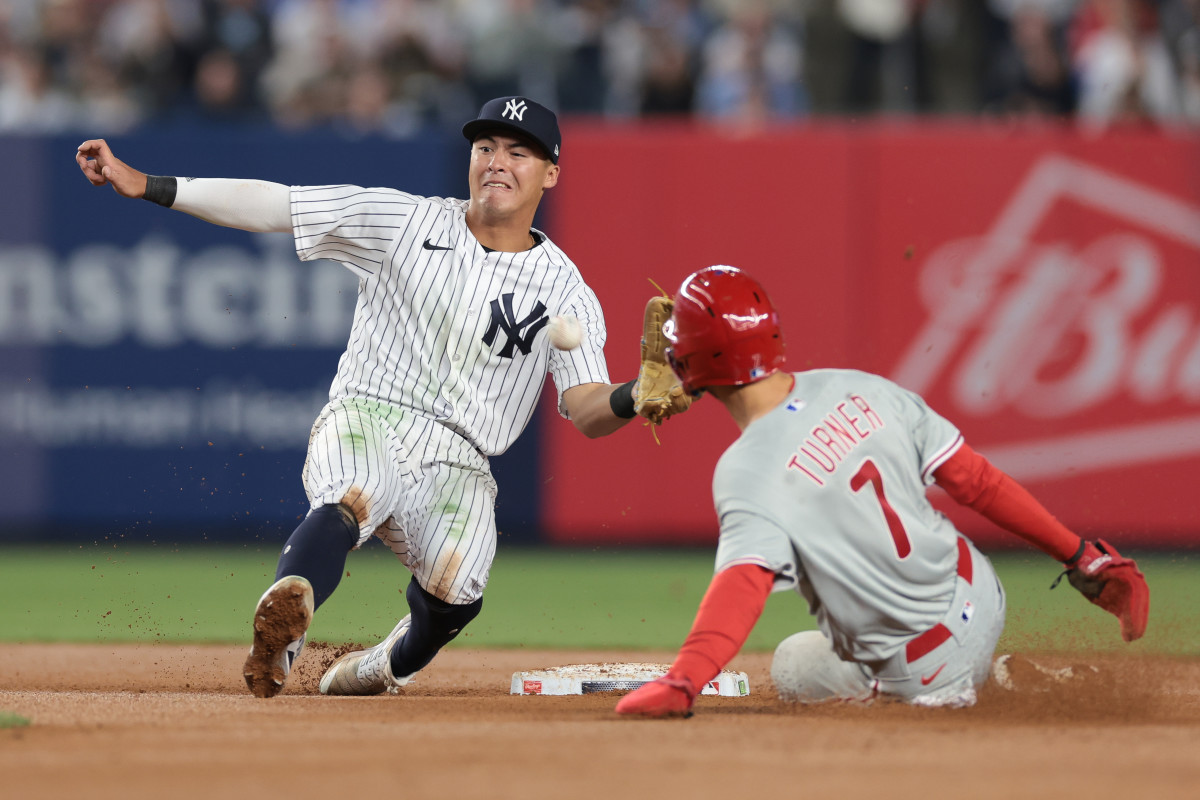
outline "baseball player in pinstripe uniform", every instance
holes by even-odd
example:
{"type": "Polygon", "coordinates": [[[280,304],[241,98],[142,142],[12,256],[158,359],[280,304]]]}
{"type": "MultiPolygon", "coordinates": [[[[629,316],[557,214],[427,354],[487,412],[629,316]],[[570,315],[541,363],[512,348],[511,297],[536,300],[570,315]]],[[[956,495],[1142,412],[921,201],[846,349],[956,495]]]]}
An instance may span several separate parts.
{"type": "Polygon", "coordinates": [[[116,158],[104,140],[86,141],[78,149],[77,162],[93,185],[111,184],[120,195],[150,200],[217,224],[248,230],[291,232],[300,259],[336,259],[360,279],[353,326],[326,404],[312,428],[302,479],[312,508],[288,540],[278,562],[276,581],[262,596],[255,610],[253,644],[243,670],[248,687],[259,698],[278,695],[302,646],[313,614],[339,584],[349,551],[378,535],[413,574],[406,593],[410,613],[377,646],[345,655],[332,665],[319,682],[323,694],[371,695],[402,686],[479,613],[496,545],[494,506],[497,489],[487,457],[505,452],[530,420],[549,371],[557,387],[560,413],[590,438],[613,433],[634,416],[632,384],[610,385],[603,349],[607,333],[598,300],[570,259],[531,223],[541,197],[558,182],[561,141],[555,114],[527,97],[503,97],[488,102],[462,132],[471,143],[469,170],[470,200],[422,197],[391,189],[350,186],[288,186],[253,180],[193,179],[143,175],[116,158]],[[545,326],[554,315],[573,315],[583,324],[584,341],[570,351],[551,348],[545,326]]]}
{"type": "Polygon", "coordinates": [[[621,699],[617,713],[647,716],[688,715],[697,694],[739,650],[756,622],[771,591],[793,589],[805,596],[819,628],[787,637],[775,650],[771,676],[782,699],[793,701],[864,700],[880,695],[929,706],[970,706],[990,672],[992,655],[1005,621],[1005,593],[990,563],[926,498],[925,488],[936,481],[953,498],[1065,563],[1072,584],[1094,602],[1119,617],[1125,640],[1140,638],[1147,622],[1148,590],[1139,570],[1104,542],[1086,542],[1062,525],[1025,490],[969,447],[958,430],[916,395],[880,376],[855,370],[821,369],[793,373],[784,370],[784,346],[776,312],[762,286],[743,271],[724,266],[705,269],[685,279],[663,333],[671,342],[666,355],[687,392],[707,391],[725,406],[742,432],[718,462],[712,486],[720,526],[715,575],[681,651],[667,674],[621,699]]]}

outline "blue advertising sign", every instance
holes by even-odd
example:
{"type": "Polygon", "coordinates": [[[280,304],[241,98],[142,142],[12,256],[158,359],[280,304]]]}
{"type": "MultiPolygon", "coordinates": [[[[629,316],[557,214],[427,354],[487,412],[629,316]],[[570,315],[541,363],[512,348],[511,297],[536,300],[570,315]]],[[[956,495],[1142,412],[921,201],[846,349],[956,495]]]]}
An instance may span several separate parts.
{"type": "MultiPolygon", "coordinates": [[[[350,272],[334,262],[299,262],[288,234],[251,234],[210,224],[88,184],[72,160],[80,140],[60,138],[4,140],[17,166],[0,202],[0,451],[0,480],[9,491],[0,511],[0,540],[114,537],[176,541],[207,539],[275,540],[287,535],[308,508],[300,478],[310,426],[324,403],[350,327],[358,285],[350,272]]],[[[345,141],[326,136],[238,135],[218,130],[159,137],[140,135],[109,142],[119,157],[147,173],[260,178],[284,183],[386,185],[420,194],[463,196],[466,168],[466,142],[445,136],[407,141],[345,141]]],[[[521,443],[498,461],[512,465],[513,481],[502,478],[498,520],[515,538],[536,529],[533,425],[521,443]]]]}

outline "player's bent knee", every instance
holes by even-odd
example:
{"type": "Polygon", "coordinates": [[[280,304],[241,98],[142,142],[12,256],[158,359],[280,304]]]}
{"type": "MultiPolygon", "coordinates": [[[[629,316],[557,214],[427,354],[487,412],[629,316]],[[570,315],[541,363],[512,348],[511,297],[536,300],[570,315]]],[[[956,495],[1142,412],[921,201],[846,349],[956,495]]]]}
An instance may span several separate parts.
{"type": "Polygon", "coordinates": [[[346,543],[347,550],[356,548],[362,538],[359,525],[351,510],[343,504],[330,502],[312,506],[296,529],[295,534],[304,531],[310,536],[318,536],[346,543]]]}
{"type": "Polygon", "coordinates": [[[411,611],[430,621],[435,638],[445,640],[440,644],[445,644],[480,613],[482,606],[482,597],[471,603],[462,605],[452,604],[438,598],[421,587],[414,578],[410,583],[406,592],[406,597],[411,611]]]}
{"type": "Polygon", "coordinates": [[[833,650],[831,642],[819,631],[804,631],[788,637],[777,646],[771,665],[771,677],[780,699],[788,702],[817,703],[835,700],[864,700],[873,696],[872,688],[857,664],[842,661],[833,650]]]}
{"type": "Polygon", "coordinates": [[[776,648],[771,665],[771,677],[781,699],[794,702],[801,701],[806,694],[806,687],[815,662],[821,652],[830,650],[830,643],[820,631],[804,631],[785,638],[776,648]]]}
{"type": "Polygon", "coordinates": [[[345,502],[340,502],[332,505],[340,515],[342,519],[349,529],[353,530],[355,536],[356,542],[359,537],[359,521],[354,512],[345,502]]]}

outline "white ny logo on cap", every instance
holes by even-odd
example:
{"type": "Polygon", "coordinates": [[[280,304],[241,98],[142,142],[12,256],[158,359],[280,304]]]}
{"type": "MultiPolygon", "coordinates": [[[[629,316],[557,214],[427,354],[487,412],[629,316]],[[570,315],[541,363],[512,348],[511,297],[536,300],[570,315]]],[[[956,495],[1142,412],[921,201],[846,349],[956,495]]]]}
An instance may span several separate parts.
{"type": "Polygon", "coordinates": [[[518,121],[523,121],[523,116],[528,107],[524,100],[511,99],[508,100],[502,113],[503,117],[515,119],[518,121]]]}

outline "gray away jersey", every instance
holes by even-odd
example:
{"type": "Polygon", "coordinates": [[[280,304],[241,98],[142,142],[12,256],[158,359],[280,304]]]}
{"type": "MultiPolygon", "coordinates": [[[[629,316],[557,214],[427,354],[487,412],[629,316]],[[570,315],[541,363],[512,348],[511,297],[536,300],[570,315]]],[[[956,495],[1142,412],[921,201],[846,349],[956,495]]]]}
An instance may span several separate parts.
{"type": "Polygon", "coordinates": [[[716,570],[739,564],[756,564],[776,572],[776,590],[795,587],[807,599],[819,625],[842,658],[861,662],[889,658],[905,641],[935,625],[945,613],[955,589],[958,533],[949,521],[929,504],[925,491],[935,470],[957,451],[963,441],[960,432],[916,395],[879,376],[854,370],[814,370],[795,374],[795,386],[783,404],[750,424],[721,457],[714,476],[714,497],[721,528],[716,570]]]}
{"type": "Polygon", "coordinates": [[[292,188],[291,201],[296,250],[301,260],[328,259],[339,261],[359,277],[358,299],[349,340],[330,391],[330,398],[365,397],[404,407],[438,421],[471,441],[485,455],[501,454],[513,443],[533,414],[548,371],[553,375],[563,416],[562,392],[578,384],[609,382],[603,348],[607,334],[599,302],[572,262],[545,235],[536,247],[520,253],[488,252],[466,227],[466,200],[415,196],[392,189],[337,185],[292,188]],[[576,315],[587,334],[579,348],[566,352],[551,348],[545,328],[551,315],[576,315]]]}

